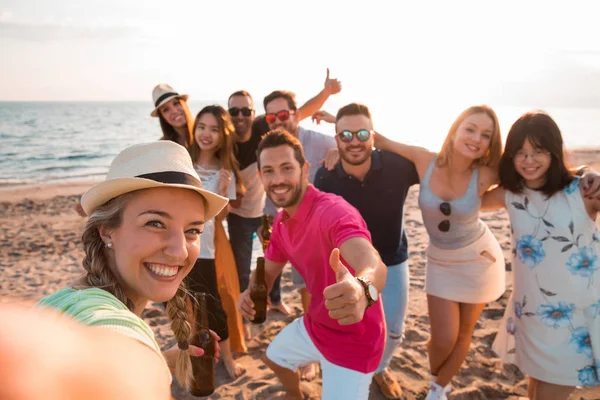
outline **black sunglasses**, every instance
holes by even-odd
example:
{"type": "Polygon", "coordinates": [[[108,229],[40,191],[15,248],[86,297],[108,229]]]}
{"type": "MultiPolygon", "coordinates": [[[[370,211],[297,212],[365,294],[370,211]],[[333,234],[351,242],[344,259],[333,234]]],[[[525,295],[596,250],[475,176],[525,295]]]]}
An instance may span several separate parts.
{"type": "Polygon", "coordinates": [[[337,133],[338,136],[342,142],[349,143],[352,141],[354,136],[356,136],[359,141],[362,142],[366,142],[369,138],[371,135],[371,131],[370,131],[366,129],[362,129],[355,132],[353,132],[349,130],[345,130],[341,132],[337,133]]]}
{"type": "MultiPolygon", "coordinates": [[[[445,202],[441,203],[439,208],[443,215],[448,216],[452,215],[451,214],[451,204],[448,202],[445,202]]],[[[442,232],[448,232],[450,228],[450,222],[447,218],[438,224],[438,229],[442,232]]]]}
{"type": "Polygon", "coordinates": [[[240,108],[236,107],[233,107],[228,109],[229,114],[233,117],[237,117],[240,113],[241,112],[244,117],[248,117],[252,115],[253,110],[247,107],[240,108]]]}

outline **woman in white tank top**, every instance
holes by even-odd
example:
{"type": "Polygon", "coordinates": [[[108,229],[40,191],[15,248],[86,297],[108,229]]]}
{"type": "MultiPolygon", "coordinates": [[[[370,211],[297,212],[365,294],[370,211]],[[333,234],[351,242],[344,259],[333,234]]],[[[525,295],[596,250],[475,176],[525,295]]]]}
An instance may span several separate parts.
{"type": "MultiPolygon", "coordinates": [[[[209,294],[208,310],[209,314],[209,326],[223,339],[220,343],[224,365],[230,377],[236,380],[244,371],[243,367],[233,359],[232,350],[243,353],[247,351],[244,341],[241,316],[236,306],[240,292],[237,271],[232,252],[221,222],[229,211],[227,207],[213,219],[205,222],[198,259],[195,266],[188,276],[188,286],[190,291],[205,292],[209,294]]],[[[233,137],[234,129],[229,115],[225,109],[218,105],[211,105],[203,108],[196,117],[194,125],[194,141],[191,151],[194,167],[205,189],[230,199],[229,204],[234,207],[239,205],[243,191],[237,162],[233,153],[233,137]]]]}

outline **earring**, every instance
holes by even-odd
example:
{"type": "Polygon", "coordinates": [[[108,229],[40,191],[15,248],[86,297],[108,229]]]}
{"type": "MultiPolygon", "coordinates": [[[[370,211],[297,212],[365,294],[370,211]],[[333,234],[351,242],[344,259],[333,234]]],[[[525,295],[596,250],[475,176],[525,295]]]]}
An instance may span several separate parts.
{"type": "Polygon", "coordinates": [[[106,245],[107,248],[112,248],[113,244],[110,242],[109,241],[106,245]]]}

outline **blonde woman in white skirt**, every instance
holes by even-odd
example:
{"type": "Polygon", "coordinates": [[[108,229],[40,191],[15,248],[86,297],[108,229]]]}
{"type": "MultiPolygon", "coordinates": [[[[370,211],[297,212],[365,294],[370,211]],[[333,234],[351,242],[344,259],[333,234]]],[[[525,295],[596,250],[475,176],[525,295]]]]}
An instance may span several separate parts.
{"type": "Polygon", "coordinates": [[[415,163],[420,180],[419,205],[430,240],[427,255],[426,286],[431,336],[427,346],[429,355],[431,378],[427,400],[444,400],[451,389],[450,382],[461,366],[468,353],[475,324],[486,304],[499,298],[505,292],[505,264],[501,248],[491,232],[479,217],[482,196],[497,180],[497,166],[501,156],[502,144],[497,116],[489,106],[472,106],[461,113],[452,125],[439,154],[420,148],[394,142],[378,134],[375,135],[375,146],[380,149],[395,152],[415,163]]]}

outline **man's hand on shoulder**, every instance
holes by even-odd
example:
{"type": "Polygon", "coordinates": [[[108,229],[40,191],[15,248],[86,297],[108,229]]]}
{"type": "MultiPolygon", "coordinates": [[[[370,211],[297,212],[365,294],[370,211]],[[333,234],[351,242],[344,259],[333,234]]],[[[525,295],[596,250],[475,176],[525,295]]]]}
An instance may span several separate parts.
{"type": "Polygon", "coordinates": [[[321,164],[330,171],[334,169],[340,158],[339,151],[336,147],[332,149],[328,150],[326,154],[325,159],[321,161],[321,164]]]}

